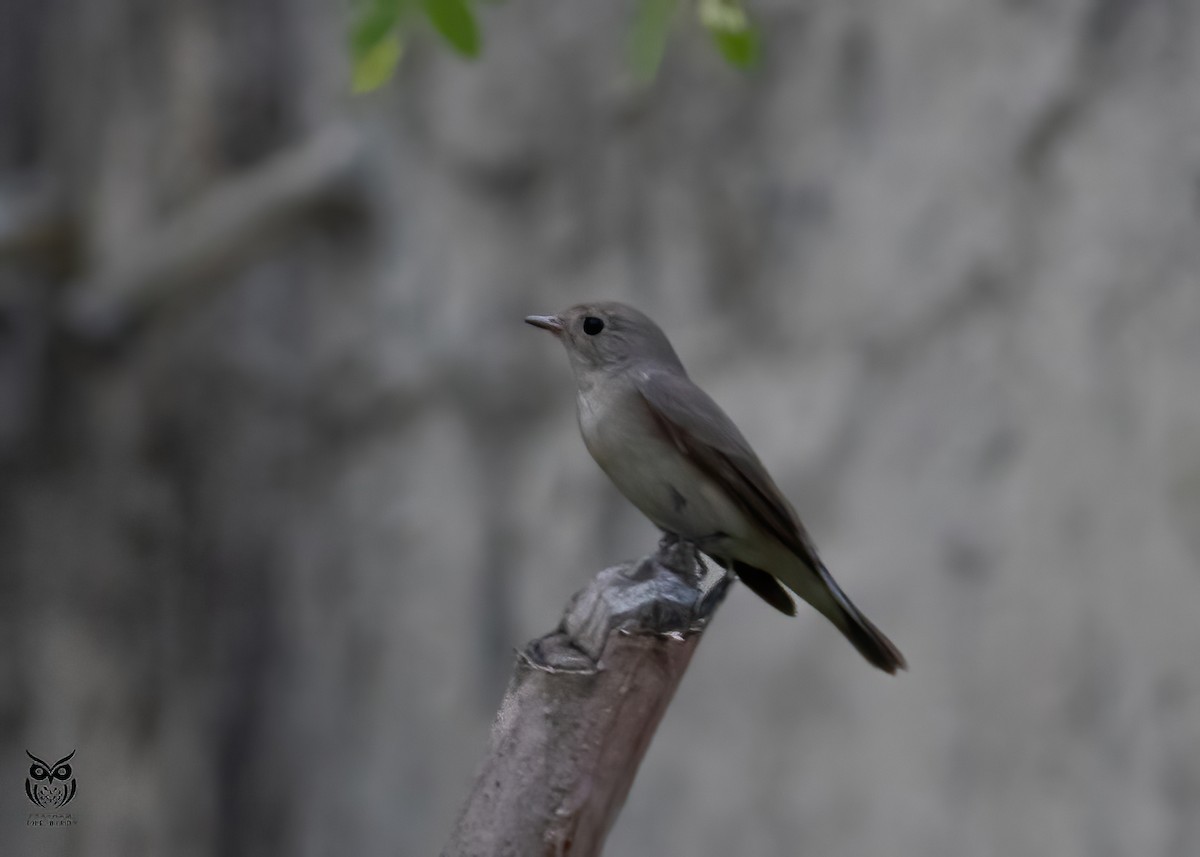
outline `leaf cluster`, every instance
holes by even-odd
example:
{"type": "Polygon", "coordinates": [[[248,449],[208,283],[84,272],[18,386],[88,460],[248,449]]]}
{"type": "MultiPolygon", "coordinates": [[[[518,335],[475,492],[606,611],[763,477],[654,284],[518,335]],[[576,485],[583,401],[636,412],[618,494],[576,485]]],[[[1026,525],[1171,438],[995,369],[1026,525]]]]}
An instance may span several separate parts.
{"type": "MultiPolygon", "coordinates": [[[[353,64],[352,90],[358,94],[378,88],[391,78],[414,32],[424,26],[430,27],[448,47],[464,58],[473,59],[482,52],[483,40],[476,12],[477,0],[359,0],[355,7],[350,34],[350,47],[353,64]]],[[[684,5],[694,5],[697,20],[707,30],[717,50],[731,66],[741,69],[751,68],[759,58],[759,36],[740,0],[638,0],[628,40],[628,61],[634,76],[644,84],[653,80],[661,63],[668,40],[684,5]]]]}

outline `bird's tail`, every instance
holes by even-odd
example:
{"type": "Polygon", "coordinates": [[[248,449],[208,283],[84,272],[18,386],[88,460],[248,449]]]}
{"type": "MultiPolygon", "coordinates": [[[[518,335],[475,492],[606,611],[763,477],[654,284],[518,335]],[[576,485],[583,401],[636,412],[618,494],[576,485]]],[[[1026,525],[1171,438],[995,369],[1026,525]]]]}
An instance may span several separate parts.
{"type": "Polygon", "coordinates": [[[890,674],[894,674],[901,669],[907,669],[907,662],[896,646],[854,605],[823,567],[820,573],[837,603],[833,610],[820,609],[833,623],[869,663],[890,674]]]}
{"type": "Polygon", "coordinates": [[[850,610],[845,610],[841,621],[835,623],[845,636],[864,657],[871,664],[890,674],[894,674],[900,669],[908,669],[905,658],[895,645],[868,619],[852,605],[850,610]]]}
{"type": "Polygon", "coordinates": [[[907,667],[906,659],[897,648],[848,598],[817,558],[815,569],[810,562],[795,562],[783,568],[787,576],[782,577],[737,560],[730,561],[730,565],[747,587],[777,609],[789,616],[796,615],[795,606],[780,581],[829,619],[871,664],[891,675],[907,667]]]}

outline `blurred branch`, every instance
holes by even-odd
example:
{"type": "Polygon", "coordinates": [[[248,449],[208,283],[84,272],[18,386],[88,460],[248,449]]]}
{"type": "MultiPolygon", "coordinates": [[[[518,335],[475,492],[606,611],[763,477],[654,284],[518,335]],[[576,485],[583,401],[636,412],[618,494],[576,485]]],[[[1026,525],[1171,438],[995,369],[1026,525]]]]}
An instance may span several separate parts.
{"type": "Polygon", "coordinates": [[[503,855],[599,855],[606,836],[624,802],[644,753],[689,663],[703,631],[733,578],[726,577],[704,597],[700,589],[704,568],[691,545],[665,539],[652,557],[603,570],[570,601],[558,631],[530,642],[520,655],[490,736],[487,754],[443,857],[499,857],[503,855]]]}
{"type": "Polygon", "coordinates": [[[370,193],[364,143],[358,133],[348,126],[334,125],[293,148],[276,155],[258,167],[220,183],[185,210],[171,218],[144,239],[136,250],[71,288],[64,300],[64,324],[74,333],[88,339],[108,339],[120,333],[141,316],[192,291],[220,285],[222,276],[319,207],[337,205],[367,207],[370,193]]]}

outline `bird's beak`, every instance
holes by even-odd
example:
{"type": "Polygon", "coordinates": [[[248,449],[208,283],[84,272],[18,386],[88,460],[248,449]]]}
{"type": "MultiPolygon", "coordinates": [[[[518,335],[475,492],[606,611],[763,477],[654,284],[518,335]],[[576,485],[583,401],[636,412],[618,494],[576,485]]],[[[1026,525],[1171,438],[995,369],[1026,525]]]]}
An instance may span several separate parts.
{"type": "Polygon", "coordinates": [[[558,336],[562,334],[564,328],[562,322],[558,316],[544,316],[533,315],[525,317],[524,321],[529,324],[548,331],[558,336]]]}

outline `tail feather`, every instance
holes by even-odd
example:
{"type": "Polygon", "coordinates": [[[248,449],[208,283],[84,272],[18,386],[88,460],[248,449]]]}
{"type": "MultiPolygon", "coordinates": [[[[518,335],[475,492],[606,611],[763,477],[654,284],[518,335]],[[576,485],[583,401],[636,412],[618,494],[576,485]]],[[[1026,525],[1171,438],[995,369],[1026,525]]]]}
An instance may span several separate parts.
{"type": "Polygon", "coordinates": [[[819,575],[829,594],[833,596],[834,604],[817,606],[868,661],[881,670],[893,675],[900,669],[907,669],[907,662],[899,650],[853,603],[834,580],[826,568],[822,564],[819,569],[819,575]]]}
{"type": "Polygon", "coordinates": [[[785,580],[789,586],[830,620],[869,663],[889,674],[895,674],[898,670],[907,669],[907,662],[899,650],[853,603],[841,589],[826,568],[821,563],[816,569],[808,568],[803,575],[794,575],[797,584],[803,584],[800,589],[792,585],[792,580],[785,580]]]}
{"type": "Polygon", "coordinates": [[[842,622],[834,622],[846,637],[866,660],[878,668],[890,674],[894,674],[901,669],[907,670],[907,662],[896,646],[865,616],[850,604],[848,609],[843,605],[842,622]]]}
{"type": "Polygon", "coordinates": [[[822,564],[815,569],[808,565],[797,565],[787,571],[796,571],[783,577],[738,560],[721,560],[723,565],[726,561],[749,589],[779,611],[790,616],[796,615],[795,604],[787,593],[789,589],[813,606],[830,620],[869,663],[889,674],[908,668],[905,658],[895,645],[851,602],[822,564]]]}

